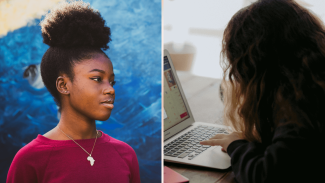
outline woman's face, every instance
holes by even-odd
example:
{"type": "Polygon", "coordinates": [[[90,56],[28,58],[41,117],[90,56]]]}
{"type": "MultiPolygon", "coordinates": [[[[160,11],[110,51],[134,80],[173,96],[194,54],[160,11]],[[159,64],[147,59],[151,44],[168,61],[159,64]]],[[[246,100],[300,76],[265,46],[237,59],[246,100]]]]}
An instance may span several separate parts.
{"type": "Polygon", "coordinates": [[[75,64],[73,68],[74,76],[73,83],[70,82],[69,92],[70,96],[69,98],[71,107],[76,111],[87,118],[97,120],[104,121],[108,119],[114,106],[115,92],[113,85],[115,84],[113,68],[111,61],[107,57],[102,54],[97,54],[93,56],[93,58],[84,60],[79,63],[75,64]]]}

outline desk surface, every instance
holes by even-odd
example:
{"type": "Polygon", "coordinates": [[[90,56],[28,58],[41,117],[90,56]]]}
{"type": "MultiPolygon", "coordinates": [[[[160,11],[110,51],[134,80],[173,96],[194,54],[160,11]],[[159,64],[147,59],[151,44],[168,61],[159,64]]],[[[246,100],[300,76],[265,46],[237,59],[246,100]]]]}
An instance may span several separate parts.
{"type": "MultiPolygon", "coordinates": [[[[200,122],[206,122],[216,124],[223,124],[222,118],[223,114],[223,104],[219,96],[219,87],[221,83],[221,79],[207,78],[193,75],[187,72],[178,72],[178,76],[180,80],[181,84],[195,120],[195,121],[200,122]]],[[[226,183],[235,182],[233,174],[231,170],[218,170],[209,168],[205,168],[174,163],[164,162],[164,165],[170,168],[186,177],[190,180],[190,183],[210,183],[219,182],[226,183]]]]}

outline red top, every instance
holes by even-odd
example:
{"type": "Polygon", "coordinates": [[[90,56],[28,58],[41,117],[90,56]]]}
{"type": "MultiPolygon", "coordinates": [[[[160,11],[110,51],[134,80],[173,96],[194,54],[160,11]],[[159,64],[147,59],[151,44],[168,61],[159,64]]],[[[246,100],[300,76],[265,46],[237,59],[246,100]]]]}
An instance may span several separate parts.
{"type": "MultiPolygon", "coordinates": [[[[136,155],[133,149],[128,144],[113,138],[99,130],[103,135],[97,139],[92,155],[92,156],[95,161],[93,166],[90,165],[90,161],[87,160],[88,154],[83,150],[74,142],[71,140],[52,140],[40,135],[35,139],[19,150],[15,156],[9,170],[7,178],[7,183],[42,182],[46,183],[63,182],[76,183],[85,182],[99,182],[122,183],[140,183],[139,167],[136,155]]],[[[83,139],[79,140],[74,140],[79,144],[89,153],[90,153],[96,139],[83,139]]]]}

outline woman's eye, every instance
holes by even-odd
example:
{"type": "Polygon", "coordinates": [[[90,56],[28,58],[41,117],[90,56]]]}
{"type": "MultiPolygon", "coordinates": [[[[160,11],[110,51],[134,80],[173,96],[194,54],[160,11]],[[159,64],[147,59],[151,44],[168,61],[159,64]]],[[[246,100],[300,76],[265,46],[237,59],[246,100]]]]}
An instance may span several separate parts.
{"type": "Polygon", "coordinates": [[[92,78],[92,80],[99,82],[101,81],[101,78],[92,78]]]}
{"type": "Polygon", "coordinates": [[[111,84],[109,85],[114,86],[116,83],[116,81],[113,81],[109,83],[111,84]]]}

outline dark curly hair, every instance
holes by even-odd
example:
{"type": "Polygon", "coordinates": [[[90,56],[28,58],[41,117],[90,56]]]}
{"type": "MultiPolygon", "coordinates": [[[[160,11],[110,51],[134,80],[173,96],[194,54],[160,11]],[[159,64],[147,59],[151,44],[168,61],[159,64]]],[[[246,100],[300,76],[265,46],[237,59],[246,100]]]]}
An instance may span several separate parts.
{"type": "Polygon", "coordinates": [[[222,64],[224,71],[224,80],[232,90],[227,94],[228,102],[226,102],[225,121],[230,123],[236,131],[243,131],[243,137],[249,141],[260,140],[261,132],[267,130],[271,133],[279,125],[290,123],[320,130],[324,129],[325,115],[324,116],[325,106],[325,33],[323,24],[315,15],[292,0],[260,0],[237,12],[232,18],[225,29],[221,55],[223,59],[222,64]],[[278,123],[283,120],[286,123],[278,123]]]}
{"type": "Polygon", "coordinates": [[[81,62],[84,59],[90,59],[96,54],[103,54],[108,58],[106,54],[101,50],[105,50],[109,48],[107,44],[111,41],[110,36],[111,35],[109,27],[105,26],[105,22],[98,11],[91,8],[89,4],[84,3],[81,1],[75,1],[70,3],[66,2],[61,3],[48,14],[40,24],[42,29],[43,42],[51,47],[49,48],[43,56],[41,64],[41,76],[46,87],[52,95],[56,103],[59,107],[59,112],[61,109],[60,95],[56,87],[56,79],[62,74],[67,74],[72,82],[74,77],[73,68],[74,64],[81,62]]]}

